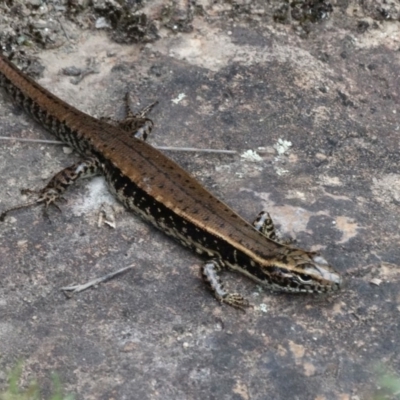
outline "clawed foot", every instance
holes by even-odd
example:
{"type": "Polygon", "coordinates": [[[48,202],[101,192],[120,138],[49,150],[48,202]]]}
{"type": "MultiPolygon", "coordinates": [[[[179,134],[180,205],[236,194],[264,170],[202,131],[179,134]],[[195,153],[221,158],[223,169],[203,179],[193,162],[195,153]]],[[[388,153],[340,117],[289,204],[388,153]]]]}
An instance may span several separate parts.
{"type": "Polygon", "coordinates": [[[4,211],[0,214],[0,222],[4,221],[6,216],[11,212],[22,209],[40,205],[40,204],[44,204],[45,206],[44,210],[46,214],[44,215],[48,216],[47,213],[48,208],[51,206],[55,207],[61,213],[61,209],[57,203],[58,202],[66,202],[65,198],[64,198],[54,191],[50,190],[42,190],[38,191],[29,189],[24,189],[20,191],[24,194],[28,194],[30,195],[35,194],[39,194],[37,199],[8,209],[4,211]]]}
{"type": "Polygon", "coordinates": [[[221,302],[225,303],[236,308],[240,309],[244,312],[249,306],[250,308],[250,304],[244,297],[237,293],[230,293],[225,296],[225,297],[221,298],[221,302]]]}

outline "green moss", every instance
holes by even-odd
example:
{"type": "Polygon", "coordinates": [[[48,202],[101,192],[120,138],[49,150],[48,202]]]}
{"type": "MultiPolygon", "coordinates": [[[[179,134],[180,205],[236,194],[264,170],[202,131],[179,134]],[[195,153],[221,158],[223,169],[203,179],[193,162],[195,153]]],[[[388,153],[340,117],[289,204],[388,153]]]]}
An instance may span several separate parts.
{"type": "Polygon", "coordinates": [[[385,371],[383,367],[379,367],[375,369],[377,370],[378,377],[377,381],[379,388],[378,392],[371,398],[374,400],[400,399],[400,376],[396,376],[389,373],[385,371]]]}
{"type": "MultiPolygon", "coordinates": [[[[40,389],[36,381],[32,380],[27,387],[22,389],[19,385],[19,381],[21,377],[23,364],[21,362],[10,372],[8,380],[9,382],[8,388],[4,392],[0,392],[0,400],[40,400],[43,398],[40,394],[40,389]]],[[[53,394],[47,400],[72,400],[75,398],[71,395],[64,396],[61,384],[59,378],[57,374],[53,374],[52,378],[53,386],[53,394]]]]}

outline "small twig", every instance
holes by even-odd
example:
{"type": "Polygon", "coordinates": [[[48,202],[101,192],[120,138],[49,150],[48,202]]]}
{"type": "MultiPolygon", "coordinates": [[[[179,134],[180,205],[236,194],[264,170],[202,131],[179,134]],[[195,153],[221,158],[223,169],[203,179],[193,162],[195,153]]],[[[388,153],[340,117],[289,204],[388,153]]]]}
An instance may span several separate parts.
{"type": "Polygon", "coordinates": [[[107,281],[119,275],[128,270],[133,268],[133,266],[129,266],[120,269],[114,272],[112,272],[103,276],[92,280],[88,282],[83,284],[73,285],[65,287],[59,288],[70,298],[72,294],[81,292],[91,287],[107,281]]]}
{"type": "Polygon", "coordinates": [[[229,154],[236,154],[237,152],[238,151],[232,150],[228,150],[208,149],[193,148],[177,147],[173,147],[157,146],[153,146],[156,148],[160,150],[175,151],[198,152],[216,153],[229,154]]]}
{"type": "MultiPolygon", "coordinates": [[[[196,152],[214,153],[227,154],[235,154],[238,152],[234,150],[228,150],[208,149],[177,147],[155,146],[154,147],[160,150],[173,151],[196,152]]],[[[0,140],[5,140],[25,142],[40,143],[49,144],[66,145],[64,142],[52,140],[28,139],[21,138],[7,137],[0,136],[0,140]]]]}
{"type": "Polygon", "coordinates": [[[64,145],[66,144],[60,141],[52,140],[33,139],[20,138],[8,137],[0,136],[0,140],[4,140],[7,141],[7,140],[11,141],[28,142],[36,143],[53,144],[58,144],[56,145],[64,144],[64,145]]]}
{"type": "Polygon", "coordinates": [[[70,38],[65,29],[59,18],[56,18],[56,19],[61,27],[62,30],[67,40],[70,41],[70,38]]]}

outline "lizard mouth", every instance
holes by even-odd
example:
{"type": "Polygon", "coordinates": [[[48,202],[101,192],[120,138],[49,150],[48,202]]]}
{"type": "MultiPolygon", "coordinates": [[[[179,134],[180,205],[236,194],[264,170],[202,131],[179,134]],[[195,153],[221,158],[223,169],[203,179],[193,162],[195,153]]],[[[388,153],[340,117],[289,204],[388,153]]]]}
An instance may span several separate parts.
{"type": "Polygon", "coordinates": [[[311,272],[317,275],[322,279],[327,282],[331,284],[333,289],[338,289],[342,284],[342,278],[328,263],[323,257],[319,255],[312,256],[313,265],[311,265],[304,270],[310,269],[310,273],[311,272]]]}

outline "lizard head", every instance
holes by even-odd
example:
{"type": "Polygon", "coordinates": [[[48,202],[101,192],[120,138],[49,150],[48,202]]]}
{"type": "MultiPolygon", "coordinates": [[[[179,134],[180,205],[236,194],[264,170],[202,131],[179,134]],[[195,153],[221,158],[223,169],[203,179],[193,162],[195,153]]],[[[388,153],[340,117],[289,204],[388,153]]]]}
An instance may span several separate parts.
{"type": "Polygon", "coordinates": [[[273,287],[286,292],[294,292],[323,293],[337,291],[340,287],[342,283],[342,279],[338,273],[334,270],[322,256],[317,253],[303,251],[296,249],[291,249],[291,251],[284,255],[282,259],[274,260],[265,270],[268,274],[267,279],[273,287]]]}

